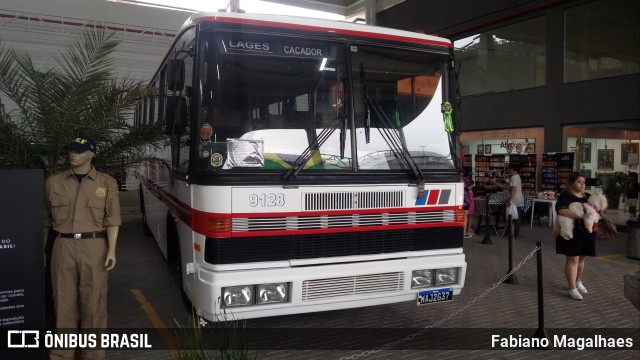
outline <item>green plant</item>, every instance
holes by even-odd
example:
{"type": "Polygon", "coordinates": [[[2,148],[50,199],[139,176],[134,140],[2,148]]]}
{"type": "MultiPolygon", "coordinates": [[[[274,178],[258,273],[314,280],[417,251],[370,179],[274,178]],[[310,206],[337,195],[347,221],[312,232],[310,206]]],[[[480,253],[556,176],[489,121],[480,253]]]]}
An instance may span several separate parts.
{"type": "Polygon", "coordinates": [[[34,65],[30,56],[0,44],[0,132],[0,168],[43,168],[46,174],[52,174],[66,168],[67,154],[65,148],[72,138],[80,134],[91,137],[98,143],[98,154],[94,161],[96,167],[104,169],[108,163],[119,162],[125,157],[130,165],[148,157],[146,152],[149,146],[159,147],[164,139],[162,124],[146,124],[136,128],[130,124],[135,106],[140,100],[153,95],[155,91],[139,81],[116,75],[112,54],[119,42],[113,39],[113,34],[104,29],[88,29],[57,56],[53,55],[51,65],[39,69],[34,65]]]}
{"type": "Polygon", "coordinates": [[[229,319],[229,315],[224,310],[222,314],[217,315],[217,321],[213,323],[209,323],[193,313],[191,317],[189,327],[184,327],[176,321],[176,323],[181,331],[177,335],[178,359],[183,360],[205,360],[209,359],[232,360],[256,360],[257,354],[251,351],[245,340],[244,333],[246,326],[246,322],[239,320],[233,318],[229,319]]]}
{"type": "Polygon", "coordinates": [[[604,183],[603,188],[604,192],[608,199],[608,205],[610,209],[617,209],[618,207],[620,197],[625,191],[628,177],[627,174],[621,171],[615,171],[612,176],[607,178],[604,183]]]}

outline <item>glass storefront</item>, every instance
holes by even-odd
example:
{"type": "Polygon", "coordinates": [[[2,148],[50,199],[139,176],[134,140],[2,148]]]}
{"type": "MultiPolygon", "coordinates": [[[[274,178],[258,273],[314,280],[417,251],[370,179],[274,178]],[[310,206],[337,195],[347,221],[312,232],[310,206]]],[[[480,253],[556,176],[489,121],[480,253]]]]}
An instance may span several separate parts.
{"type": "MultiPolygon", "coordinates": [[[[465,171],[470,173],[471,177],[476,181],[477,190],[481,190],[482,185],[487,177],[495,176],[507,181],[508,174],[507,167],[512,158],[519,157],[520,163],[523,158],[535,168],[541,164],[544,145],[544,127],[535,127],[533,128],[507,129],[464,132],[461,136],[465,157],[465,171]]],[[[530,186],[526,187],[531,191],[536,191],[541,181],[540,171],[532,170],[531,175],[530,186]]]]}
{"type": "Polygon", "coordinates": [[[563,143],[564,151],[571,151],[576,152],[576,169],[583,173],[588,178],[596,178],[603,179],[617,172],[627,173],[631,171],[638,172],[638,156],[640,145],[640,131],[598,126],[566,126],[563,131],[563,143]]]}
{"type": "Polygon", "coordinates": [[[640,33],[638,25],[640,21],[640,2],[636,0],[599,0],[568,8],[565,13],[564,82],[572,82],[639,73],[640,69],[640,33]]]}
{"type": "Polygon", "coordinates": [[[460,88],[463,96],[493,93],[544,86],[546,82],[547,17],[541,16],[454,41],[454,52],[456,59],[460,64],[460,88]]]}
{"type": "MultiPolygon", "coordinates": [[[[588,125],[564,126],[563,131],[563,148],[548,152],[574,152],[575,156],[574,170],[582,172],[586,178],[598,179],[600,184],[604,184],[609,178],[617,174],[639,171],[640,131],[636,130],[629,130],[631,124],[625,128],[623,124],[620,128],[588,125]]],[[[541,191],[542,159],[544,152],[544,128],[540,127],[535,128],[507,129],[480,131],[470,131],[462,134],[461,139],[467,161],[466,165],[471,171],[472,176],[476,175],[476,156],[506,155],[505,159],[508,164],[508,155],[535,155],[536,167],[536,191],[541,191]]]]}

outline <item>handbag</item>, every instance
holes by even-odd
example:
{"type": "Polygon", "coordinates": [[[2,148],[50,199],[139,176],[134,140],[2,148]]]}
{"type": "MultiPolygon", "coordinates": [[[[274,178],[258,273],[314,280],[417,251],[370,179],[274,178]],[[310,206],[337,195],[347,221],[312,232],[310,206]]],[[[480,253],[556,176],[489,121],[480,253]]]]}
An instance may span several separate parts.
{"type": "Polygon", "coordinates": [[[597,239],[602,240],[612,238],[616,236],[618,232],[615,224],[610,220],[606,218],[600,213],[600,218],[597,223],[597,229],[598,227],[597,235],[597,239]]]}
{"type": "Polygon", "coordinates": [[[508,208],[507,211],[507,216],[509,216],[510,215],[513,220],[515,220],[519,218],[519,216],[517,208],[515,204],[511,203],[508,208]]]}

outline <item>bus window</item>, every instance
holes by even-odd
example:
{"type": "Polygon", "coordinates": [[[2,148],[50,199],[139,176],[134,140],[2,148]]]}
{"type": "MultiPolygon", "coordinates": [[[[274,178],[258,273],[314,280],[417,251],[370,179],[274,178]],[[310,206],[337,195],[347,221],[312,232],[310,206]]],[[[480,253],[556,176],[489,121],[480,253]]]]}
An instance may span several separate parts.
{"type": "MultiPolygon", "coordinates": [[[[211,138],[200,138],[198,149],[199,164],[202,170],[231,170],[239,165],[236,161],[232,167],[227,163],[228,139],[263,140],[264,166],[255,169],[266,170],[289,170],[307,148],[318,140],[318,135],[326,128],[336,124],[337,120],[344,121],[344,107],[336,106],[337,95],[344,99],[344,79],[345,75],[344,46],[321,41],[307,40],[298,44],[294,41],[277,37],[257,36],[251,43],[269,44],[270,49],[277,49],[267,55],[263,52],[234,52],[229,49],[238,42],[225,43],[228,35],[221,35],[217,42],[215,35],[203,34],[199,48],[201,101],[198,117],[200,128],[211,129],[211,138]],[[305,49],[304,53],[308,55],[293,54],[292,47],[305,49]],[[216,43],[223,43],[230,46],[220,47],[216,43]]],[[[311,170],[350,170],[350,132],[342,126],[333,126],[339,129],[328,135],[320,149],[312,151],[310,158],[303,168],[311,170]]]]}
{"type": "Polygon", "coordinates": [[[424,169],[454,169],[454,164],[449,145],[449,135],[444,129],[440,107],[442,103],[442,84],[440,64],[435,58],[441,55],[364,46],[359,46],[356,52],[352,52],[352,59],[354,78],[354,93],[356,130],[359,164],[360,169],[392,170],[409,168],[407,162],[398,155],[398,149],[390,146],[385,134],[391,134],[397,138],[399,146],[405,147],[419,168],[424,169]]]}

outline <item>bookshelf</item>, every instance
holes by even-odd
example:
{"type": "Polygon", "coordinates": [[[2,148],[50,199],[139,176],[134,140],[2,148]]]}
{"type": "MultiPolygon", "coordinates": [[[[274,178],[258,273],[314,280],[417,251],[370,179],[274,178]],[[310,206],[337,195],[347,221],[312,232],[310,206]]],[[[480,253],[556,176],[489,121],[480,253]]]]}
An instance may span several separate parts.
{"type": "Polygon", "coordinates": [[[520,169],[519,173],[522,181],[522,187],[523,193],[530,192],[536,192],[536,173],[537,165],[536,154],[529,154],[523,155],[515,154],[513,155],[509,155],[508,160],[508,165],[519,165],[520,169]]]}
{"type": "Polygon", "coordinates": [[[464,155],[464,163],[463,165],[465,174],[471,174],[472,168],[472,155],[464,155]]]}
{"type": "Polygon", "coordinates": [[[542,191],[554,191],[557,193],[561,192],[564,188],[567,181],[574,168],[574,157],[576,155],[572,152],[567,152],[563,153],[547,153],[543,154],[542,173],[542,191]]]}
{"type": "Polygon", "coordinates": [[[475,188],[474,195],[485,195],[484,183],[490,178],[493,172],[500,179],[504,178],[505,168],[505,155],[475,155],[475,188]]]}

